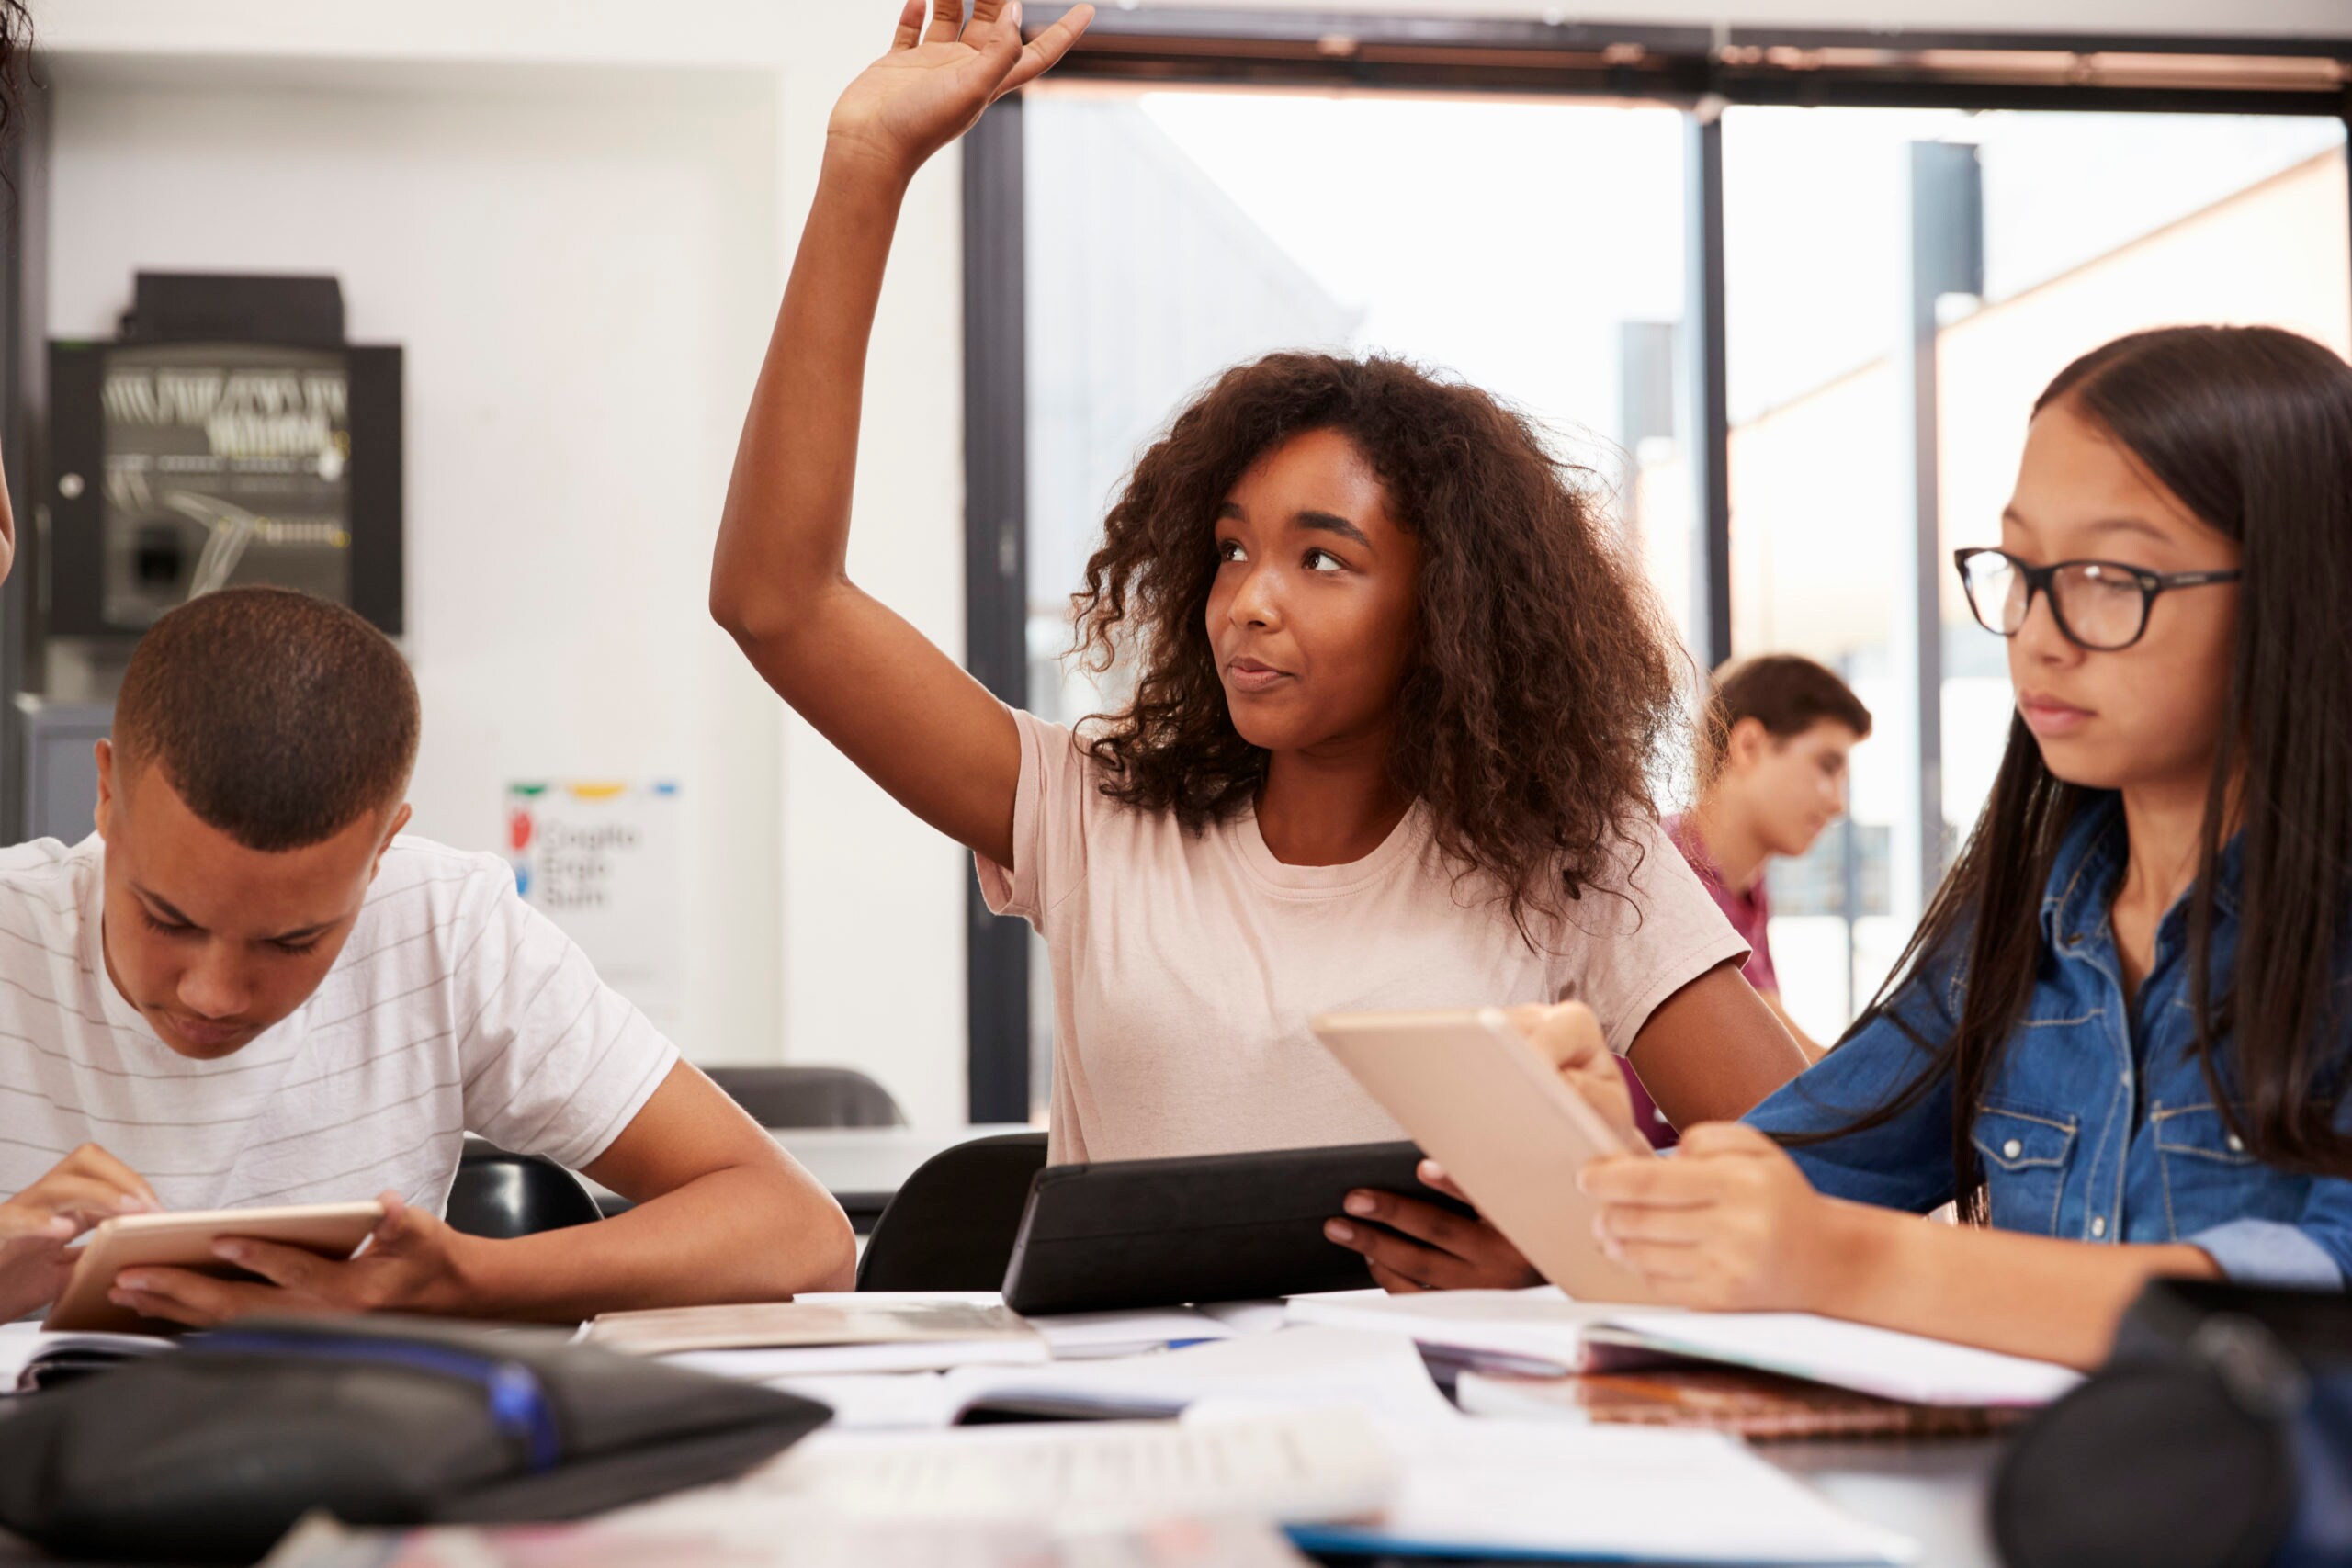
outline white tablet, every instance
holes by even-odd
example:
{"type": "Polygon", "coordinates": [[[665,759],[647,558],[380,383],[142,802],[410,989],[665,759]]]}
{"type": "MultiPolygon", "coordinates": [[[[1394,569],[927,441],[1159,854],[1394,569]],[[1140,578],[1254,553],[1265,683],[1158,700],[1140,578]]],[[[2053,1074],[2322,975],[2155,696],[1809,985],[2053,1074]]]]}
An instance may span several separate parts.
{"type": "Polygon", "coordinates": [[[216,1257],[211,1248],[217,1239],[238,1237],[274,1242],[339,1259],[349,1258],[384,1217],[380,1202],[361,1202],[126,1215],[100,1223],[89,1235],[68,1280],[43,1323],[45,1331],[174,1332],[176,1325],[153,1321],[115,1304],[107,1296],[116,1276],[124,1268],[169,1265],[222,1278],[251,1279],[255,1277],[216,1257]]]}
{"type": "MultiPolygon", "coordinates": [[[[1651,1152],[1645,1145],[1633,1150],[1559,1075],[1554,1064],[1495,1008],[1450,1011],[1329,1014],[1310,1021],[1316,1035],[1546,1280],[1579,1300],[1641,1303],[1654,1299],[1637,1277],[1605,1257],[1592,1233],[1600,1204],[1577,1189],[1577,1175],[1588,1162],[1606,1155],[1651,1152]]],[[[1580,1020],[1598,1042],[1600,1028],[1588,1010],[1580,1020]]]]}

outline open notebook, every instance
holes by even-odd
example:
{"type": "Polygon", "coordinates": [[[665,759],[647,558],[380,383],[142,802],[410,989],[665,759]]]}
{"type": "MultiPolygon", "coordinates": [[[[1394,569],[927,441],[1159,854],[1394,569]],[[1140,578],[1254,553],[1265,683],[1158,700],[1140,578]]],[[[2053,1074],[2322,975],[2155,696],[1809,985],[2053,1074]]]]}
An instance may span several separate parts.
{"type": "Polygon", "coordinates": [[[1453,1357],[1473,1370],[1521,1373],[1621,1371],[1670,1357],[1753,1369],[1913,1404],[1941,1406],[2030,1407],[2050,1403],[2080,1382],[2080,1374],[2064,1367],[1804,1314],[1711,1314],[1572,1302],[1554,1289],[1518,1292],[1462,1292],[1392,1297],[1374,1291],[1293,1299],[1288,1309],[1293,1322],[1408,1334],[1426,1348],[1453,1357]]]}
{"type": "Polygon", "coordinates": [[[176,1339],[151,1335],[45,1331],[28,1321],[0,1325],[0,1396],[58,1386],[79,1375],[176,1348],[176,1339]]]}

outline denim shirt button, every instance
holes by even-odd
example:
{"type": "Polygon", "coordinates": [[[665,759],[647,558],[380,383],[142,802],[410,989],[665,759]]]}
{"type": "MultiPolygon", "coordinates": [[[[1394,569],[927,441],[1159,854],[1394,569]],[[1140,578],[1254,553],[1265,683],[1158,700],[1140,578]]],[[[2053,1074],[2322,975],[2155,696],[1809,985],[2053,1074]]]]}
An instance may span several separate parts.
{"type": "Polygon", "coordinates": [[[2245,1149],[2244,1141],[2240,1135],[2232,1133],[2227,1139],[2227,1145],[2232,1153],[2243,1153],[2245,1149]]]}
{"type": "Polygon", "coordinates": [[[2107,1222],[2104,1215],[2093,1216],[2090,1226],[2090,1233],[2094,1239],[2103,1238],[2107,1232],[2107,1222]]]}
{"type": "Polygon", "coordinates": [[[2007,1141],[2003,1146],[2003,1156],[2012,1160],[2018,1158],[2023,1153],[2022,1141],[2013,1138],[2007,1141]]]}

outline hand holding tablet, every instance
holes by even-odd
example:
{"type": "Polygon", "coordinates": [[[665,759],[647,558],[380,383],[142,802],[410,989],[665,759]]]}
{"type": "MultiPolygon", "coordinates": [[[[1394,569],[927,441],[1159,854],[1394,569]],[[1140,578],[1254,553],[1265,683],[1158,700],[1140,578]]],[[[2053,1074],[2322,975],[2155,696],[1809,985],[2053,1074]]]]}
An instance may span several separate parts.
{"type": "Polygon", "coordinates": [[[51,1331],[165,1332],[176,1325],[157,1324],[113,1303],[108,1294],[119,1271],[138,1266],[167,1266],[220,1278],[249,1279],[254,1277],[221,1260],[214,1244],[230,1237],[272,1242],[338,1259],[349,1258],[386,1215],[381,1201],[138,1214],[104,1221],[92,1233],[42,1326],[51,1331]]]}
{"type": "Polygon", "coordinates": [[[1480,1212],[1549,1280],[1577,1299],[1639,1303],[1652,1294],[1635,1276],[1605,1256],[1593,1233],[1600,1205],[1579,1190],[1577,1178],[1586,1165],[1605,1156],[1645,1155],[1591,1013],[1578,1007],[1553,1010],[1540,1044],[1520,1031],[1502,1010],[1324,1015],[1310,1025],[1319,1040],[1412,1136],[1480,1212]],[[1563,1077],[1563,1066],[1579,1082],[1590,1077],[1594,1101],[1615,1096],[1613,1121],[1563,1077]]]}

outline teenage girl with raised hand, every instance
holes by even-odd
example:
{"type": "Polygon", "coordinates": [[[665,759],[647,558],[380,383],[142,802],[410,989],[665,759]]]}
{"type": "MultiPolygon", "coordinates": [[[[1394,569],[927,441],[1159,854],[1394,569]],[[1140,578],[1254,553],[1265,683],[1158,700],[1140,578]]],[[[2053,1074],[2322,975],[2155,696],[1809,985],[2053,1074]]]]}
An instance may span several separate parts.
{"type": "Polygon", "coordinates": [[[1080,736],[1008,708],[844,574],[865,354],[900,197],[920,164],[1067,51],[1091,14],[1081,6],[1023,47],[1016,6],[941,0],[930,16],[908,4],[890,51],[850,85],[833,112],[823,171],[741,445],[714,564],[711,609],[779,694],[902,805],[975,852],[991,906],[1029,918],[1048,940],[1057,999],[1054,1156],[1097,1159],[1396,1138],[1396,1127],[1311,1038],[1306,1021],[1327,1009],[1584,1000],[1675,1120],[1738,1115],[1800,1068],[1797,1048],[1736,973],[1744,949],[1657,828],[1645,774],[1676,726],[1676,662],[1649,596],[1597,513],[1527,423],[1485,395],[1389,360],[1282,354],[1227,373],[1146,454],[1113,507],[1077,607],[1089,649],[1134,660],[1135,699],[1080,736]]]}
{"type": "MultiPolygon", "coordinates": [[[[1713,1308],[1802,1309],[2085,1365],[2103,1356],[2122,1307],[2152,1276],[2178,1275],[2340,1290],[2352,1271],[2352,367],[2319,344],[2276,329],[2195,327],[2141,333],[2092,352],[2062,372],[2037,405],[1998,550],[1962,551],[1959,565],[1979,620],[2006,637],[2018,711],[1989,802],[1883,998],[1827,1058],[1736,1124],[1690,1129],[1675,1160],[1609,1160],[1587,1169],[1583,1185],[1605,1200],[1604,1244],[1671,1302],[1713,1308]],[[1984,1225],[1935,1226],[1911,1217],[1956,1199],[1984,1225]]],[[[1563,1049],[1572,1078],[1598,1105],[1623,1109],[1611,1066],[1563,1049]]]]}

